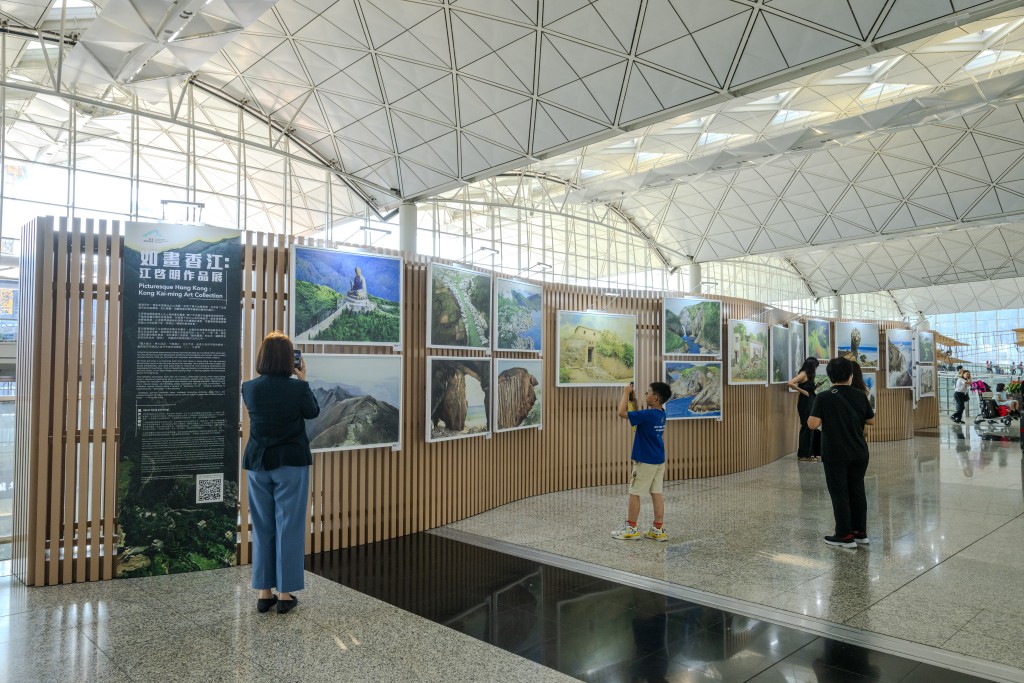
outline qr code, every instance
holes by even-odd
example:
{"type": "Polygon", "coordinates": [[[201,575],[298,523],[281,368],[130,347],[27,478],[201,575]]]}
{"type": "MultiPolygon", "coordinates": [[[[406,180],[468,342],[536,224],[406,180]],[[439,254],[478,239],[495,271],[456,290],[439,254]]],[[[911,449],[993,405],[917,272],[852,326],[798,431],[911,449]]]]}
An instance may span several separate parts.
{"type": "Polygon", "coordinates": [[[223,473],[215,474],[200,474],[196,476],[196,504],[223,502],[224,498],[224,486],[223,473]]]}

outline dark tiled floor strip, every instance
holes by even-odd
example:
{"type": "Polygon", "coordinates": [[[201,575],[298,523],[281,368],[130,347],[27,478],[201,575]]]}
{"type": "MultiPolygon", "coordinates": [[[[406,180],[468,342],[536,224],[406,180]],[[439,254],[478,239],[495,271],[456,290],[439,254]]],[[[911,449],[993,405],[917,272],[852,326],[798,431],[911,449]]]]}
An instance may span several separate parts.
{"type": "Polygon", "coordinates": [[[789,628],[554,567],[430,534],[423,533],[360,547],[310,556],[306,567],[314,573],[584,681],[607,683],[618,681],[729,682],[815,681],[819,682],[966,683],[982,679],[806,633],[789,628]]]}

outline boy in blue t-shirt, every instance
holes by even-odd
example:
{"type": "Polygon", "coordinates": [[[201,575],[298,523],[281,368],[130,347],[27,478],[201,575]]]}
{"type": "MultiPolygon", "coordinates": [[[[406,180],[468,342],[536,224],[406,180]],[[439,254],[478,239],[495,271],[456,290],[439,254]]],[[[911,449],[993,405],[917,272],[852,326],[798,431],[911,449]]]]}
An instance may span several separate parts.
{"type": "Polygon", "coordinates": [[[663,405],[672,398],[671,386],[662,382],[653,382],[644,397],[647,408],[642,410],[629,410],[633,384],[625,386],[619,401],[618,414],[621,418],[628,419],[635,431],[631,457],[633,463],[629,490],[628,517],[624,527],[612,532],[612,537],[621,540],[632,540],[642,538],[637,526],[641,506],[640,495],[650,493],[654,510],[654,520],[652,528],[643,533],[644,537],[664,542],[668,540],[663,524],[664,516],[664,502],[662,493],[665,464],[665,453],[663,435],[666,419],[663,405]]]}

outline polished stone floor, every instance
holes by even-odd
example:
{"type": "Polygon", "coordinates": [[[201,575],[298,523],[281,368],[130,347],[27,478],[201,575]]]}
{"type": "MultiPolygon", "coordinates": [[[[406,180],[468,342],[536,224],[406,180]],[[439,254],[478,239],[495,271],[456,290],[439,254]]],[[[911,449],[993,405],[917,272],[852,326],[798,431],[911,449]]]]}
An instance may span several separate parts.
{"type": "Polygon", "coordinates": [[[593,683],[613,683],[631,681],[705,683],[813,681],[819,683],[887,681],[903,683],[982,683],[982,679],[694,602],[523,558],[434,534],[419,534],[379,543],[310,557],[307,566],[314,572],[416,614],[581,680],[593,683]]]}
{"type": "MultiPolygon", "coordinates": [[[[716,478],[668,483],[666,489],[668,543],[614,541],[608,533],[623,522],[626,486],[611,486],[559,493],[523,500],[451,525],[453,529],[527,549],[743,601],[807,619],[814,624],[833,624],[994,663],[1007,680],[1024,680],[1024,500],[1020,444],[997,434],[983,437],[973,426],[945,425],[908,441],[871,445],[872,460],[867,476],[870,546],[849,550],[824,545],[822,536],[831,532],[831,510],[820,463],[798,463],[792,455],[757,470],[716,478]]],[[[650,505],[645,501],[640,524],[650,524],[650,505]]]]}
{"type": "Polygon", "coordinates": [[[890,681],[894,683],[963,682],[963,674],[916,663],[966,662],[957,668],[995,680],[1024,681],[1024,497],[1019,444],[996,437],[983,440],[974,426],[946,426],[908,442],[874,445],[868,479],[871,547],[846,550],[825,546],[819,538],[830,531],[830,511],[820,465],[797,463],[792,456],[752,472],[667,485],[669,543],[612,541],[608,532],[622,521],[626,491],[620,486],[573,491],[520,501],[428,534],[311,559],[307,580],[298,609],[287,615],[255,613],[247,567],[164,577],[30,589],[9,578],[0,579],[0,681],[545,681],[590,680],[748,681],[890,681]],[[478,552],[489,543],[504,550],[483,563],[478,552]],[[730,611],[700,596],[733,603],[730,611]]]}
{"type": "Polygon", "coordinates": [[[499,680],[559,682],[572,678],[308,572],[298,607],[286,615],[256,613],[248,566],[192,574],[29,589],[10,577],[0,578],[0,681],[15,683],[87,682],[265,682],[464,681],[499,680]]]}

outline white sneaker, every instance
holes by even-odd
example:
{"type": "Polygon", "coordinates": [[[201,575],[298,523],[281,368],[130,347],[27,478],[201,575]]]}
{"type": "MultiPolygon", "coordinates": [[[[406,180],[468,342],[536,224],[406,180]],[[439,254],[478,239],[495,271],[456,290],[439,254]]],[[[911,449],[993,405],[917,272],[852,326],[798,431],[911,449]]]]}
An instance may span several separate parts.
{"type": "Polygon", "coordinates": [[[612,531],[611,535],[613,539],[622,540],[638,540],[642,537],[636,526],[623,525],[623,528],[612,531]]]}
{"type": "Polygon", "coordinates": [[[661,542],[668,542],[667,534],[664,527],[659,528],[652,526],[649,530],[645,531],[643,535],[645,538],[655,540],[661,542]]]}

